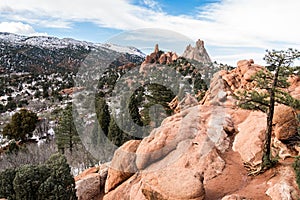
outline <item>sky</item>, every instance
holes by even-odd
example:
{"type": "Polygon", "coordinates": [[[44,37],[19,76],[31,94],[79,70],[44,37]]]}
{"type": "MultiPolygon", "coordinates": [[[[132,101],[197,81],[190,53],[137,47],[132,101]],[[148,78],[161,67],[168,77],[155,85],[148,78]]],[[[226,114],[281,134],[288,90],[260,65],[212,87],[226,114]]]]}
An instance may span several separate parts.
{"type": "Polygon", "coordinates": [[[154,43],[158,43],[162,49],[171,50],[181,54],[187,44],[193,44],[199,39],[205,41],[205,46],[212,59],[218,62],[235,66],[238,60],[252,58],[257,64],[264,64],[262,59],[266,49],[283,50],[289,48],[299,48],[300,42],[300,28],[298,20],[300,16],[300,0],[188,0],[184,1],[176,0],[88,0],[81,1],[77,0],[0,0],[0,32],[8,32],[31,36],[38,35],[53,36],[61,38],[71,38],[100,43],[115,43],[137,47],[145,50],[154,47],[154,43]]]}

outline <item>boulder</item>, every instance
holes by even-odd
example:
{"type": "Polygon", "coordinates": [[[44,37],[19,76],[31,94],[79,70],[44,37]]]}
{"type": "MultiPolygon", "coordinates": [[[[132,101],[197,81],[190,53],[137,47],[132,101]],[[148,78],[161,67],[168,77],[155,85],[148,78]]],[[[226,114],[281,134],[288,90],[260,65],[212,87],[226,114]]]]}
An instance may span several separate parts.
{"type": "Polygon", "coordinates": [[[298,134],[299,121],[298,123],[296,111],[292,108],[284,105],[279,105],[275,107],[274,112],[273,124],[275,125],[274,130],[275,135],[277,139],[282,140],[286,140],[298,134]]]}
{"type": "Polygon", "coordinates": [[[292,75],[294,76],[290,76],[288,80],[289,84],[290,82],[290,88],[289,86],[288,91],[291,95],[293,97],[300,100],[300,76],[298,76],[292,75]]]}
{"type": "Polygon", "coordinates": [[[195,97],[189,94],[186,94],[186,95],[180,102],[177,95],[169,104],[168,102],[168,104],[171,109],[176,113],[178,113],[183,110],[187,108],[195,106],[199,104],[199,103],[195,97]]]}
{"type": "Polygon", "coordinates": [[[107,193],[119,185],[126,180],[136,172],[137,170],[135,163],[136,155],[135,153],[141,141],[139,140],[132,140],[127,142],[118,149],[115,152],[110,166],[108,170],[108,175],[105,184],[105,193],[107,193]]]}
{"type": "Polygon", "coordinates": [[[100,183],[101,183],[100,178],[100,174],[96,173],[91,173],[93,174],[89,174],[84,177],[83,177],[78,181],[76,183],[76,194],[78,198],[78,200],[88,200],[100,198],[101,194],[100,183]]]}
{"type": "Polygon", "coordinates": [[[142,182],[141,190],[146,199],[155,199],[159,200],[172,199],[187,199],[202,200],[205,196],[205,192],[203,184],[203,176],[199,173],[195,171],[191,170],[185,170],[174,168],[171,168],[147,174],[143,177],[142,182]]]}
{"type": "Polygon", "coordinates": [[[135,174],[125,181],[123,183],[113,190],[112,190],[108,193],[104,195],[103,200],[126,200],[130,199],[133,200],[147,200],[142,193],[138,191],[139,189],[140,182],[141,178],[141,176],[137,174],[135,174]]]}
{"type": "Polygon", "coordinates": [[[252,164],[259,164],[261,161],[266,127],[266,116],[264,113],[255,111],[251,112],[244,122],[240,123],[238,126],[238,133],[235,137],[233,144],[233,150],[239,153],[241,157],[244,162],[252,162],[252,164]]]}
{"type": "Polygon", "coordinates": [[[227,99],[228,93],[226,92],[230,89],[226,86],[224,79],[221,77],[224,75],[222,71],[220,72],[215,73],[211,81],[210,86],[210,87],[201,101],[200,104],[207,105],[217,106],[221,106],[227,104],[228,104],[227,99]]]}
{"type": "Polygon", "coordinates": [[[107,178],[108,166],[107,164],[103,164],[99,166],[90,168],[86,170],[79,175],[75,177],[76,190],[76,194],[79,200],[85,200],[96,199],[100,198],[103,195],[104,191],[104,186],[106,178],[107,178]]]}
{"type": "MultiPolygon", "coordinates": [[[[186,153],[189,147],[187,144],[192,144],[193,139],[195,139],[199,146],[203,146],[202,151],[206,154],[215,147],[221,151],[225,151],[229,145],[226,132],[224,130],[224,126],[226,123],[226,109],[221,107],[193,106],[195,107],[188,108],[179,113],[167,118],[162,122],[161,126],[151,132],[149,136],[143,139],[137,150],[136,164],[138,169],[143,169],[157,162],[172,152],[175,157],[186,153]],[[180,149],[180,143],[185,144],[184,148],[180,149]],[[195,138],[199,136],[199,140],[195,138]]],[[[168,162],[164,163],[168,165],[168,162]]]]}

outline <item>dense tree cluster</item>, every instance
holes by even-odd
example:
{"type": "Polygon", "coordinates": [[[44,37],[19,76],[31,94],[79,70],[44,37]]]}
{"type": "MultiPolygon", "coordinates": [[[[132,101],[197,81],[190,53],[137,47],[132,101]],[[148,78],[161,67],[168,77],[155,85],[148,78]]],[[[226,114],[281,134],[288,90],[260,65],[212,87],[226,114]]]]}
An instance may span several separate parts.
{"type": "Polygon", "coordinates": [[[8,169],[0,173],[0,198],[6,198],[9,200],[32,200],[30,199],[43,200],[48,199],[57,200],[66,199],[71,200],[76,199],[75,186],[75,182],[70,172],[70,168],[67,162],[65,157],[61,154],[53,154],[46,163],[39,165],[25,165],[18,168],[8,169]]]}

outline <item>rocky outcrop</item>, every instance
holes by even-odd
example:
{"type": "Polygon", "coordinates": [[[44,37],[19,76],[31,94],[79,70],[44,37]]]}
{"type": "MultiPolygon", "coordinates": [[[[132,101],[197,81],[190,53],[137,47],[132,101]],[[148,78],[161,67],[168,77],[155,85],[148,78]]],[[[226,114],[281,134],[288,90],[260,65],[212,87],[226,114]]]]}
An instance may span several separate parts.
{"type": "MultiPolygon", "coordinates": [[[[205,199],[205,183],[222,173],[225,167],[225,162],[220,156],[218,152],[225,152],[229,147],[229,140],[223,128],[231,125],[226,118],[225,111],[219,107],[213,108],[205,106],[194,106],[184,110],[177,114],[165,119],[160,127],[151,132],[149,136],[141,141],[136,151],[136,165],[140,172],[132,176],[114,189],[105,195],[103,199],[201,199],[205,199]]],[[[127,163],[129,166],[135,163],[127,163]]],[[[126,163],[125,159],[121,160],[126,163]]]]}
{"type": "Polygon", "coordinates": [[[203,63],[207,64],[211,63],[211,60],[204,46],[204,41],[203,41],[199,39],[196,43],[196,45],[197,46],[193,47],[190,45],[187,46],[182,56],[182,57],[193,60],[203,63]]]}
{"type": "MultiPolygon", "coordinates": [[[[262,175],[254,178],[248,176],[243,164],[248,163],[256,165],[261,162],[266,124],[266,114],[256,111],[249,111],[240,109],[235,106],[235,99],[231,96],[236,90],[251,87],[251,76],[264,68],[254,64],[253,60],[238,61],[238,67],[230,72],[222,71],[215,74],[209,90],[206,94],[204,100],[199,104],[189,95],[182,103],[175,99],[170,105],[176,110],[175,114],[165,119],[158,128],[154,129],[148,136],[140,141],[130,141],[126,143],[116,151],[109,170],[105,185],[105,194],[103,199],[108,200],[123,199],[140,200],[157,199],[161,200],[168,199],[176,200],[191,199],[221,199],[225,200],[256,199],[295,199],[300,193],[297,187],[293,170],[290,163],[282,159],[274,170],[269,170],[262,175]]],[[[274,129],[273,146],[285,138],[292,136],[297,125],[293,122],[296,112],[283,106],[276,106],[274,120],[274,129]],[[281,127],[291,126],[291,131],[284,132],[281,127]]],[[[297,92],[297,86],[292,90],[297,92]]]]}
{"type": "Polygon", "coordinates": [[[203,99],[200,104],[209,105],[234,106],[236,102],[232,95],[235,91],[242,89],[249,89],[253,87],[252,79],[251,77],[260,70],[264,70],[265,68],[259,65],[255,64],[251,58],[250,60],[244,60],[238,61],[236,68],[230,71],[223,70],[215,73],[211,81],[210,86],[203,99]]]}
{"type": "Polygon", "coordinates": [[[88,175],[90,174],[97,173],[99,169],[98,167],[92,167],[90,168],[89,168],[82,172],[73,179],[75,179],[75,183],[76,182],[82,179],[88,175]]]}
{"type": "Polygon", "coordinates": [[[141,67],[144,67],[145,65],[154,64],[170,64],[177,60],[178,59],[178,55],[176,53],[172,52],[168,52],[164,53],[164,52],[159,50],[158,44],[156,44],[155,47],[154,52],[149,55],[147,55],[144,61],[141,65],[141,67]]]}

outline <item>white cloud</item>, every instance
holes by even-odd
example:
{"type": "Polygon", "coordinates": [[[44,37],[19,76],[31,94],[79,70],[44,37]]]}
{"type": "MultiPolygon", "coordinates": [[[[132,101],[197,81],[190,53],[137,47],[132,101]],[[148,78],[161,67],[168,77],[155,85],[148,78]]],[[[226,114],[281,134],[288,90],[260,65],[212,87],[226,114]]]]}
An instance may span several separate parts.
{"type": "Polygon", "coordinates": [[[26,35],[30,36],[35,35],[46,35],[46,33],[39,33],[34,30],[32,26],[19,22],[1,22],[0,25],[0,32],[6,32],[18,34],[22,35],[26,35]]]}
{"type": "Polygon", "coordinates": [[[153,10],[158,10],[156,11],[162,12],[162,9],[157,1],[151,0],[143,0],[143,3],[147,6],[153,10]]]}
{"type": "MultiPolygon", "coordinates": [[[[87,0],[83,1],[79,0],[54,0],[50,1],[30,0],[0,0],[0,18],[4,18],[6,21],[10,19],[31,23],[46,27],[60,27],[67,28],[71,27],[72,22],[79,21],[87,21],[96,23],[100,26],[125,30],[134,30],[140,28],[163,28],[178,32],[196,40],[200,38],[210,45],[228,47],[251,47],[267,49],[274,48],[284,49],[290,47],[298,48],[300,44],[300,28],[298,25],[300,3],[299,0],[235,0],[222,0],[217,3],[211,4],[206,7],[201,9],[198,16],[176,16],[168,14],[159,9],[153,8],[160,8],[156,0],[142,0],[146,7],[138,6],[132,4],[133,0],[87,0]]],[[[255,52],[250,52],[249,55],[253,54],[255,52]]]]}

